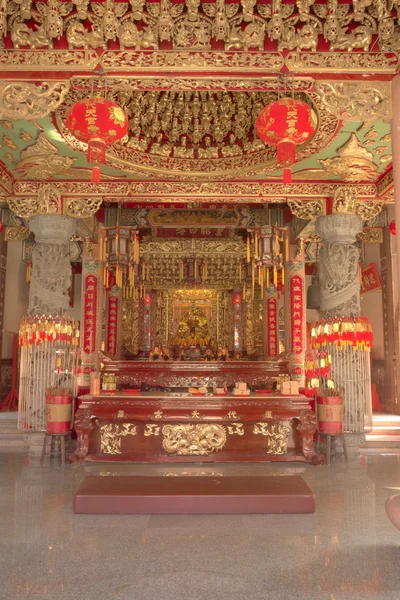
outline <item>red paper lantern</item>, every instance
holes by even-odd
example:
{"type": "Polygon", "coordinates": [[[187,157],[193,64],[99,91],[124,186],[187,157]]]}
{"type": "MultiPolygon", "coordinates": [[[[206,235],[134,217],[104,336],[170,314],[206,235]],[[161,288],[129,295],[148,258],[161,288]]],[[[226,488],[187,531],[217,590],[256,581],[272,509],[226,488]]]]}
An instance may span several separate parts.
{"type": "Polygon", "coordinates": [[[257,133],[261,140],[266,143],[277,147],[277,160],[279,165],[286,167],[284,170],[284,182],[289,183],[292,181],[290,168],[287,166],[294,164],[296,159],[296,146],[304,143],[310,139],[315,134],[317,123],[317,118],[315,113],[311,106],[304,102],[293,98],[285,97],[265,107],[258,116],[255,125],[257,133]]]}
{"type": "Polygon", "coordinates": [[[392,235],[396,235],[396,226],[394,218],[390,223],[389,225],[389,229],[392,235]]]}
{"type": "Polygon", "coordinates": [[[97,164],[105,164],[106,146],[124,137],[128,129],[128,119],[122,108],[113,102],[105,98],[97,97],[93,98],[82,100],[73,105],[66,117],[66,124],[71,133],[78,139],[88,144],[87,157],[88,162],[95,165],[92,170],[92,181],[100,181],[100,170],[97,164]]]}
{"type": "Polygon", "coordinates": [[[0,232],[2,232],[4,227],[4,225],[2,221],[0,221],[0,232]]]}

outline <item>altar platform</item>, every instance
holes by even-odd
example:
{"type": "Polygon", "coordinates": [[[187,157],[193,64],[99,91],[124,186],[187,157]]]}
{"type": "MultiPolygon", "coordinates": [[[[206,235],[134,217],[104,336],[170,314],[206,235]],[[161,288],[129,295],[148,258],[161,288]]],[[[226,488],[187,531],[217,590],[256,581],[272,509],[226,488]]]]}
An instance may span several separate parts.
{"type": "Polygon", "coordinates": [[[82,514],[270,514],[311,513],[315,512],[315,496],[304,480],[299,476],[207,476],[201,477],[123,476],[86,476],[74,496],[74,512],[82,514]]]}
{"type": "Polygon", "coordinates": [[[71,460],[78,461],[136,461],[176,462],[275,461],[300,461],[318,464],[321,459],[315,451],[313,438],[316,427],[316,420],[307,398],[301,395],[285,396],[272,392],[252,393],[248,396],[236,396],[229,394],[223,396],[207,395],[202,396],[179,392],[155,392],[129,393],[121,391],[114,393],[103,393],[96,396],[86,394],[80,398],[81,404],[75,416],[75,427],[77,434],[77,449],[71,460]]]}

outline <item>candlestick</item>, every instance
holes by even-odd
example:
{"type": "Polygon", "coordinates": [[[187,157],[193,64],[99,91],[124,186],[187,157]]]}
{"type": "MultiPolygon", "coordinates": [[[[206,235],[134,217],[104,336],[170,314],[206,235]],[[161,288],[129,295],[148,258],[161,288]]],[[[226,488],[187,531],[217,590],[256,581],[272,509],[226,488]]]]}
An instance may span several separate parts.
{"type": "Polygon", "coordinates": [[[252,282],[252,299],[254,299],[254,285],[255,281],[254,270],[254,259],[251,264],[251,268],[252,282]]]}
{"type": "Polygon", "coordinates": [[[288,261],[289,259],[289,233],[290,232],[286,231],[285,240],[285,255],[286,253],[285,260],[288,261]]]}

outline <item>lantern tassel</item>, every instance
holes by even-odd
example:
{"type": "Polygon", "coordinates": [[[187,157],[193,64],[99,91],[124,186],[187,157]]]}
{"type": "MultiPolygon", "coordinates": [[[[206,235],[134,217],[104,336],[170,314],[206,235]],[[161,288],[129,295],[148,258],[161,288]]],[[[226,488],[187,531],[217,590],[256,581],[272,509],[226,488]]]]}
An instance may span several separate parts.
{"type": "Polygon", "coordinates": [[[286,167],[283,172],[283,180],[285,184],[289,184],[292,183],[292,176],[291,169],[288,167],[286,167]]]}
{"type": "Polygon", "coordinates": [[[100,182],[100,168],[97,166],[96,166],[92,168],[92,176],[91,181],[94,182],[100,182]]]}
{"type": "Polygon", "coordinates": [[[296,159],[296,146],[294,142],[290,141],[280,141],[277,145],[277,161],[279,165],[284,166],[290,165],[295,163],[296,159]]]}

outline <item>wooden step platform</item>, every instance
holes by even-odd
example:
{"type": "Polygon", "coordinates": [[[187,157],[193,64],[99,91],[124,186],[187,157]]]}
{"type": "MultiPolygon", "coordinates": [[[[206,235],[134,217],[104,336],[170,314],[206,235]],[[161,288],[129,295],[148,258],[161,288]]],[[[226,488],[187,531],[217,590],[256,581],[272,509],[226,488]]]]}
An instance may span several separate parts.
{"type": "Polygon", "coordinates": [[[175,477],[149,476],[86,476],[74,496],[74,512],[88,514],[256,514],[279,513],[315,513],[315,498],[312,491],[300,476],[268,476],[264,477],[254,476],[209,476],[201,477],[179,476],[175,477]]]}

